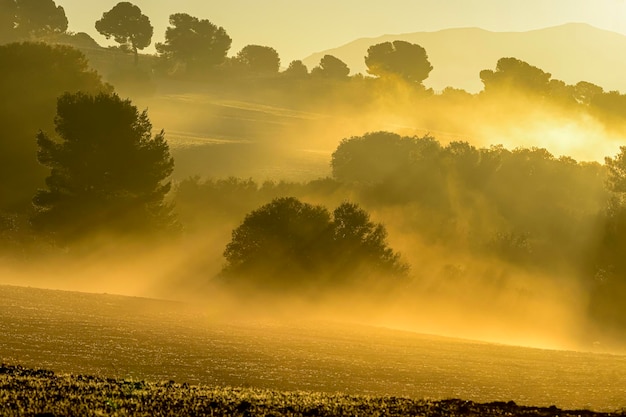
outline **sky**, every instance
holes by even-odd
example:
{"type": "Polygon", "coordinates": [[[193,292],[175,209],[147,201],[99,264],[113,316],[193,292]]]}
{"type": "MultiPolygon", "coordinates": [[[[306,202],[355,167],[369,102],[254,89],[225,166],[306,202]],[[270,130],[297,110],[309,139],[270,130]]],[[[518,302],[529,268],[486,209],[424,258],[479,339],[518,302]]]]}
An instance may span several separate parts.
{"type": "MultiPolygon", "coordinates": [[[[270,0],[133,0],[149,18],[154,28],[153,43],[145,52],[154,52],[154,43],[163,41],[170,14],[180,12],[204,19],[224,28],[233,40],[230,55],[235,55],[244,45],[253,44],[271,46],[279,52],[284,67],[292,60],[305,58],[313,53],[343,45],[358,38],[463,27],[475,27],[495,31],[526,31],[572,22],[582,22],[626,35],[626,0],[386,0],[270,0]]],[[[114,44],[98,34],[94,27],[95,22],[119,0],[56,0],[57,4],[63,6],[69,21],[69,30],[75,32],[87,32],[102,45],[114,44]]]]}

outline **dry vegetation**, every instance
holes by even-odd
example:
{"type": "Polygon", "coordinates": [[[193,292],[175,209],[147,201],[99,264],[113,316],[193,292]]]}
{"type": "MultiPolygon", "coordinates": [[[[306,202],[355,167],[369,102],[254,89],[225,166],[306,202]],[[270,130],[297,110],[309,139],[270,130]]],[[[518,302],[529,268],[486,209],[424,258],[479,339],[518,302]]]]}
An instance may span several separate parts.
{"type": "Polygon", "coordinates": [[[434,401],[392,397],[356,396],[307,392],[285,392],[248,388],[192,386],[171,381],[156,383],[81,375],[58,375],[48,370],[37,370],[1,364],[0,369],[0,412],[6,417],[28,415],[45,416],[162,416],[307,416],[430,416],[574,416],[583,417],[621,415],[625,413],[597,413],[586,410],[566,411],[553,407],[547,408],[518,406],[513,402],[476,403],[471,401],[453,400],[434,401]]]}

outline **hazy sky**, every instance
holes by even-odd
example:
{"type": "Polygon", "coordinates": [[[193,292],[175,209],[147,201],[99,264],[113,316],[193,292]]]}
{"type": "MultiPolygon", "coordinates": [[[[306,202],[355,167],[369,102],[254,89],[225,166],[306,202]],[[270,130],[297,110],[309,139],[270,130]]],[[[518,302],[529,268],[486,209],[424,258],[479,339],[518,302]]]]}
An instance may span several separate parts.
{"type": "MultiPolygon", "coordinates": [[[[146,51],[153,51],[154,42],[162,41],[170,13],[184,12],[210,21],[225,28],[233,40],[231,56],[247,44],[257,44],[271,46],[279,52],[284,67],[293,59],[301,59],[312,53],[339,46],[358,38],[421,31],[432,31],[454,27],[476,27],[496,31],[523,31],[572,22],[585,22],[597,27],[626,34],[626,0],[386,0],[263,0],[133,0],[151,20],[155,30],[152,46],[146,51]]],[[[107,44],[107,40],[95,31],[94,22],[120,0],[56,0],[65,10],[70,22],[69,30],[76,32],[83,31],[89,33],[101,44],[107,44]]]]}

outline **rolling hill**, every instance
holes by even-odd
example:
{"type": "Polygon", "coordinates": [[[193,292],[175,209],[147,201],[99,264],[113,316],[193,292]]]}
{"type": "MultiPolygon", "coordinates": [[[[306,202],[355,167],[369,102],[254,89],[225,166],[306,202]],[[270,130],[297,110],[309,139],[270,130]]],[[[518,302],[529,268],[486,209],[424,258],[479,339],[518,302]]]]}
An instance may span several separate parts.
{"type": "Polygon", "coordinates": [[[320,317],[308,310],[285,310],[286,316],[276,315],[264,304],[248,312],[221,309],[216,304],[219,297],[212,296],[209,304],[196,305],[153,299],[0,285],[0,363],[74,374],[84,374],[155,382],[172,380],[181,383],[289,391],[302,391],[435,399],[456,398],[477,402],[514,401],[520,405],[613,411],[625,407],[626,355],[534,349],[435,336],[320,317]]]}
{"type": "Polygon", "coordinates": [[[477,28],[456,28],[430,32],[419,32],[358,39],[342,46],[311,55],[302,61],[311,69],[316,66],[325,54],[331,54],[343,60],[353,72],[367,74],[364,60],[368,47],[375,44],[399,39],[418,44],[424,47],[434,68],[425,84],[438,91],[448,86],[465,89],[470,92],[478,92],[483,88],[478,73],[484,69],[493,69],[500,57],[515,57],[551,73],[553,77],[571,84],[580,81],[588,81],[601,86],[606,90],[618,90],[626,93],[626,78],[622,77],[626,70],[626,36],[580,23],[570,23],[554,27],[524,32],[492,32],[477,28]]]}

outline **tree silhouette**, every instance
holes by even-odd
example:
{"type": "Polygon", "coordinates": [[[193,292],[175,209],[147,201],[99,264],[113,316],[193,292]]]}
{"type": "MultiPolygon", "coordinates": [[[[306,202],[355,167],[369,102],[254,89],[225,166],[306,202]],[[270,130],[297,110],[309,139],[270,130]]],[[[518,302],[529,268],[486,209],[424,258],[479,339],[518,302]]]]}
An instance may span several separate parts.
{"type": "Polygon", "coordinates": [[[129,49],[134,53],[135,61],[136,66],[138,62],[138,50],[143,49],[150,45],[153,33],[153,28],[148,17],[142,14],[140,8],[128,2],[120,2],[109,11],[104,13],[101,19],[95,22],[95,26],[98,31],[108,39],[113,37],[116,42],[129,49]]]}
{"type": "Polygon", "coordinates": [[[286,70],[284,70],[282,74],[286,77],[296,79],[301,79],[306,78],[309,74],[308,69],[304,63],[300,60],[295,60],[291,62],[286,70]]]}
{"type": "Polygon", "coordinates": [[[603,88],[592,83],[581,81],[574,86],[574,98],[580,103],[588,105],[592,103],[595,97],[604,93],[603,88]]]}
{"type": "Polygon", "coordinates": [[[368,73],[375,76],[382,77],[396,76],[410,82],[421,83],[426,79],[433,68],[429,61],[425,49],[419,45],[399,40],[391,42],[386,42],[374,45],[369,47],[365,59],[368,73]]]}
{"type": "Polygon", "coordinates": [[[33,219],[34,225],[40,230],[50,234],[59,242],[68,243],[86,236],[91,232],[123,233],[150,232],[171,224],[172,220],[170,209],[163,200],[170,187],[170,182],[164,182],[173,171],[173,162],[162,131],[155,136],[151,135],[151,125],[146,111],[141,113],[127,100],[123,100],[114,94],[101,94],[94,96],[78,93],[59,97],[55,122],[58,139],[53,139],[41,131],[37,136],[39,162],[51,170],[46,182],[47,189],[38,191],[33,200],[37,210],[33,219]]]}
{"type": "Polygon", "coordinates": [[[62,6],[57,6],[53,0],[17,0],[17,16],[16,29],[20,35],[25,38],[40,38],[66,32],[68,25],[68,21],[62,6]]]}
{"type": "Polygon", "coordinates": [[[233,231],[231,242],[227,245],[224,253],[227,263],[222,274],[230,281],[260,286],[266,289],[308,289],[367,281],[374,273],[379,280],[381,275],[400,276],[407,274],[408,268],[386,244],[386,232],[384,226],[371,222],[367,213],[354,204],[344,203],[335,210],[332,218],[326,208],[304,203],[293,197],[276,198],[271,202],[248,214],[241,225],[233,231]]]}
{"type": "Polygon", "coordinates": [[[485,87],[485,92],[501,91],[506,93],[508,89],[514,88],[525,92],[543,95],[548,93],[550,88],[549,85],[551,74],[518,59],[510,57],[508,58],[502,58],[498,60],[495,71],[489,70],[484,70],[480,72],[480,78],[485,87]]]}
{"type": "Polygon", "coordinates": [[[319,65],[312,70],[312,75],[320,76],[325,78],[338,79],[347,79],[350,72],[349,67],[344,62],[337,58],[331,55],[326,55],[321,58],[319,65]]]}
{"type": "Polygon", "coordinates": [[[65,92],[73,92],[82,91],[93,94],[110,91],[111,87],[103,84],[99,75],[89,68],[87,60],[83,54],[77,50],[67,46],[24,42],[0,46],[0,91],[3,98],[0,102],[0,124],[3,128],[3,132],[0,136],[0,210],[25,212],[31,207],[31,200],[36,190],[44,185],[46,171],[36,160],[37,147],[34,138],[39,129],[52,130],[57,98],[65,92]]]}
{"type": "Polygon", "coordinates": [[[298,277],[308,270],[310,272],[319,268],[320,257],[317,253],[326,249],[330,234],[330,215],[324,207],[303,203],[292,197],[287,198],[278,198],[247,215],[241,225],[233,231],[231,242],[227,245],[224,253],[227,263],[224,273],[232,277],[255,275],[263,278],[264,284],[272,287],[279,286],[290,287],[297,284],[298,277]]]}
{"type": "Polygon", "coordinates": [[[17,12],[18,14],[17,4],[15,0],[0,0],[0,42],[8,42],[13,40],[16,34],[15,28],[17,20],[17,12]]]}
{"type": "Polygon", "coordinates": [[[268,46],[252,45],[247,45],[240,50],[236,57],[237,63],[247,71],[251,73],[265,75],[277,74],[280,66],[280,60],[278,52],[274,49],[268,46]]]}
{"type": "Polygon", "coordinates": [[[410,175],[410,170],[416,166],[421,159],[429,159],[437,156],[440,147],[436,140],[428,136],[422,138],[412,137],[403,137],[394,133],[381,131],[368,133],[362,136],[356,136],[342,140],[332,156],[331,164],[333,177],[339,181],[347,183],[373,184],[410,175]]]}
{"type": "Polygon", "coordinates": [[[332,224],[334,248],[334,261],[342,275],[361,267],[367,268],[381,274],[390,274],[396,276],[405,275],[408,271],[408,266],[400,261],[400,256],[391,249],[386,243],[387,233],[384,225],[371,222],[369,214],[355,203],[343,203],[333,211],[333,220],[332,224]]]}
{"type": "Polygon", "coordinates": [[[605,208],[603,217],[604,223],[600,238],[591,262],[591,270],[589,310],[590,316],[605,327],[613,331],[623,332],[626,327],[626,308],[624,308],[624,297],[626,297],[626,260],[624,256],[626,249],[626,146],[620,146],[620,152],[614,157],[605,157],[605,165],[607,169],[607,187],[611,193],[605,208]]]}
{"type": "Polygon", "coordinates": [[[160,55],[175,67],[182,66],[189,72],[200,71],[213,68],[223,63],[230,48],[232,41],[224,29],[215,25],[206,19],[201,20],[184,13],[178,13],[170,16],[169,22],[170,26],[166,30],[164,43],[157,43],[156,48],[160,55]]]}

